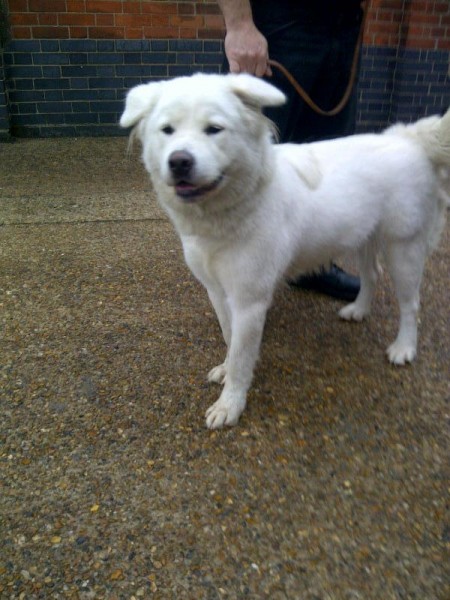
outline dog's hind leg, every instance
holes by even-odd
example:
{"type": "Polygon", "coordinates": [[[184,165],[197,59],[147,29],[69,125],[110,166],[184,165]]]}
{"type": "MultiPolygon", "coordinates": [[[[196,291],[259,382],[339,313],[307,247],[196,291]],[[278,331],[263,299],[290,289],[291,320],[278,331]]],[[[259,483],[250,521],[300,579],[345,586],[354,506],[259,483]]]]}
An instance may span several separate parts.
{"type": "Polygon", "coordinates": [[[369,315],[373,296],[379,272],[379,268],[377,258],[377,244],[375,238],[368,241],[359,251],[358,257],[360,280],[360,291],[355,301],[342,308],[339,312],[339,316],[345,320],[349,320],[360,321],[364,318],[369,315]]]}
{"type": "Polygon", "coordinates": [[[424,241],[415,239],[409,242],[401,242],[391,243],[386,250],[386,257],[389,270],[392,277],[400,309],[400,322],[397,337],[387,350],[388,358],[393,364],[402,365],[413,360],[416,356],[417,344],[417,317],[420,303],[419,294],[426,253],[426,245],[424,241]]]}

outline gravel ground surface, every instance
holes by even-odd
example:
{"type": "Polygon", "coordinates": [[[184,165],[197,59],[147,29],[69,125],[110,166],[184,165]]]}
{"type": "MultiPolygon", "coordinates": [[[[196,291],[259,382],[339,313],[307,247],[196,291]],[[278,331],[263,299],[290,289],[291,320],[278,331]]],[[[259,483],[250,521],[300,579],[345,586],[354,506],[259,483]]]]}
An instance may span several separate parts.
{"type": "Polygon", "coordinates": [[[385,359],[385,349],[395,335],[398,313],[387,277],[380,282],[372,317],[364,324],[341,323],[336,314],[339,302],[310,293],[281,288],[270,312],[248,408],[236,428],[212,432],[204,427],[204,411],[218,396],[218,388],[205,383],[206,372],[223,358],[224,347],[206,293],[187,271],[176,234],[157,205],[137,155],[127,159],[125,138],[26,140],[0,146],[0,254],[2,462],[0,595],[1,599],[167,599],[446,600],[450,597],[449,461],[449,292],[450,237],[448,226],[441,245],[427,265],[423,287],[418,361],[405,368],[393,368],[385,359]]]}

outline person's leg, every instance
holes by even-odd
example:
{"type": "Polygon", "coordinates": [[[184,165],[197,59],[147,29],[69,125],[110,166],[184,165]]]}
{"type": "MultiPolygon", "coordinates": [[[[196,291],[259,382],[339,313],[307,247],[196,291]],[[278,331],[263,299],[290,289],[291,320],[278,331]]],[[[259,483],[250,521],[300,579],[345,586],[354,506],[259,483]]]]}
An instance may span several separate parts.
{"type": "MultiPolygon", "coordinates": [[[[336,14],[334,22],[330,30],[329,42],[326,54],[322,61],[318,75],[309,93],[318,106],[325,110],[331,110],[341,101],[348,86],[360,28],[360,22],[362,15],[358,12],[353,11],[349,14],[336,14]]],[[[353,134],[355,130],[356,120],[357,96],[356,82],[354,83],[348,103],[336,116],[321,116],[307,106],[297,123],[297,131],[293,134],[301,140],[311,141],[336,138],[353,134]]]]}

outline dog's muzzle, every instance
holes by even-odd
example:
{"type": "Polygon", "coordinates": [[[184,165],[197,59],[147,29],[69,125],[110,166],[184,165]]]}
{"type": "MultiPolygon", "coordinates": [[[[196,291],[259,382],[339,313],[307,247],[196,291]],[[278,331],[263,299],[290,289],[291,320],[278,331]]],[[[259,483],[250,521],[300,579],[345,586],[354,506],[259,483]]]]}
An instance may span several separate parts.
{"type": "Polygon", "coordinates": [[[177,195],[187,201],[192,201],[215,189],[222,181],[224,175],[221,175],[211,183],[200,186],[192,182],[195,164],[195,159],[193,155],[187,151],[175,151],[168,157],[168,165],[173,179],[175,190],[177,195]]]}

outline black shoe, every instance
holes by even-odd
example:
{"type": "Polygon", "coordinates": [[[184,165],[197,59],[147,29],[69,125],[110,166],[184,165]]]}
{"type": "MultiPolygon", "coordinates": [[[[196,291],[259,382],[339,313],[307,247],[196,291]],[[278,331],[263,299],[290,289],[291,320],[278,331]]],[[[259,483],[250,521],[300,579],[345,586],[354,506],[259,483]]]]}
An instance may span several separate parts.
{"type": "Polygon", "coordinates": [[[297,279],[288,281],[289,285],[307,290],[312,290],[339,299],[349,301],[354,301],[359,293],[360,287],[360,282],[359,277],[348,274],[337,266],[333,264],[329,270],[321,269],[319,272],[300,276],[297,279]]]}

